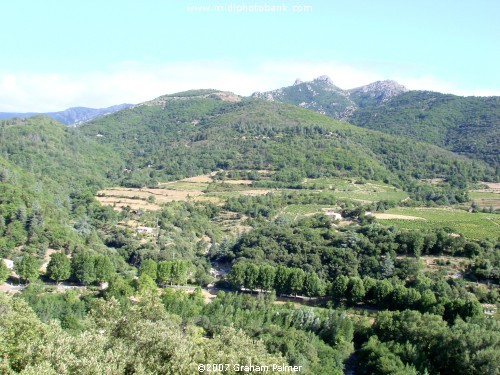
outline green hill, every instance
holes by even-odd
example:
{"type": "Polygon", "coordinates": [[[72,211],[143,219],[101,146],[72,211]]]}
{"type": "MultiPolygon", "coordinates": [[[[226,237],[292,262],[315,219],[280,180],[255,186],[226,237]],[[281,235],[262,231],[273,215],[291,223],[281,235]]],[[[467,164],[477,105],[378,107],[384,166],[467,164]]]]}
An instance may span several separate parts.
{"type": "Polygon", "coordinates": [[[112,151],[93,140],[82,136],[73,129],[67,127],[56,121],[44,116],[37,116],[31,118],[0,121],[0,154],[9,162],[37,177],[42,182],[58,183],[58,190],[75,189],[83,184],[97,187],[102,186],[113,171],[117,170],[120,163],[112,151]]]}
{"type": "Polygon", "coordinates": [[[90,122],[77,129],[80,134],[97,139],[101,144],[110,146],[122,156],[125,169],[129,172],[121,183],[130,186],[138,186],[200,174],[219,169],[270,169],[276,171],[275,180],[291,184],[301,181],[305,177],[312,178],[326,176],[350,176],[391,181],[396,184],[408,183],[413,180],[428,178],[441,178],[458,181],[468,181],[493,178],[494,171],[481,162],[476,162],[430,145],[361,128],[323,116],[318,113],[286,104],[238,97],[229,93],[209,91],[198,91],[164,96],[151,101],[90,122]]]}
{"type": "Polygon", "coordinates": [[[481,159],[498,168],[500,161],[500,97],[463,97],[427,91],[411,91],[397,96],[377,106],[361,108],[355,112],[349,121],[356,125],[435,144],[451,151],[475,158],[481,159]]]}
{"type": "Polygon", "coordinates": [[[102,209],[95,207],[94,213],[85,211],[92,205],[94,191],[109,183],[109,178],[121,163],[112,151],[82,136],[71,129],[47,117],[38,116],[32,118],[0,121],[0,257],[11,256],[15,247],[25,246],[24,251],[43,254],[48,247],[67,248],[83,243],[78,237],[78,224],[89,225],[90,217],[102,209]]]}
{"type": "Polygon", "coordinates": [[[393,81],[380,81],[353,89],[345,90],[338,88],[328,77],[324,76],[309,82],[296,81],[294,85],[263,93],[253,93],[253,97],[275,102],[289,103],[304,108],[310,109],[336,119],[344,120],[355,125],[379,131],[433,144],[445,149],[473,158],[485,161],[495,168],[499,167],[500,123],[500,97],[464,97],[427,91],[409,91],[403,86],[393,81]]]}

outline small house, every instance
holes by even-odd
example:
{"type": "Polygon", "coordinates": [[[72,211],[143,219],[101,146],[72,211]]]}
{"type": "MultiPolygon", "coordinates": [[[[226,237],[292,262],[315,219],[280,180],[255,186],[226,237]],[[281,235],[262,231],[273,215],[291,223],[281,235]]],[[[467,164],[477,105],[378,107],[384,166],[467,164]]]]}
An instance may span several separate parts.
{"type": "Polygon", "coordinates": [[[149,235],[153,235],[154,233],[154,229],[150,227],[146,227],[143,226],[135,228],[135,229],[137,232],[142,233],[149,235]]]}

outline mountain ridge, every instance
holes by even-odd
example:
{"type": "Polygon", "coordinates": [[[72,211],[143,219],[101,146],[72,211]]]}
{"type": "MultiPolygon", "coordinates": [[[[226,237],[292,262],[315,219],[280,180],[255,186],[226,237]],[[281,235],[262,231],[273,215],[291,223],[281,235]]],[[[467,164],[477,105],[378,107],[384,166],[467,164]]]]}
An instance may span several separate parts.
{"type": "Polygon", "coordinates": [[[35,116],[44,115],[64,124],[71,126],[78,125],[87,121],[89,121],[97,117],[106,115],[131,107],[133,104],[123,103],[124,104],[114,105],[109,107],[103,108],[72,107],[62,111],[50,112],[27,112],[23,113],[11,112],[0,112],[0,119],[27,118],[35,116]]]}
{"type": "Polygon", "coordinates": [[[355,126],[289,104],[243,97],[238,101],[223,101],[215,91],[201,95],[171,94],[114,114],[96,119],[76,128],[82,136],[97,139],[99,143],[109,145],[119,154],[123,155],[123,167],[130,171],[121,184],[132,187],[154,186],[160,181],[183,178],[222,169],[253,170],[270,169],[276,172],[276,182],[291,185],[304,178],[312,178],[324,176],[361,176],[365,178],[392,181],[396,184],[407,183],[423,178],[469,179],[473,176],[484,178],[494,173],[482,164],[431,145],[416,143],[403,138],[355,126]]]}
{"type": "Polygon", "coordinates": [[[329,76],[323,75],[309,81],[304,82],[298,78],[292,86],[284,87],[275,90],[264,92],[254,92],[250,97],[273,101],[283,102],[299,106],[303,108],[310,109],[340,120],[348,120],[359,107],[363,107],[370,103],[380,103],[409,90],[405,86],[391,80],[377,81],[366,85],[346,90],[339,88],[329,76]]]}
{"type": "Polygon", "coordinates": [[[395,81],[390,80],[378,81],[348,90],[339,89],[328,76],[321,76],[307,83],[297,79],[293,85],[266,92],[255,92],[251,97],[270,101],[281,102],[312,110],[336,119],[352,123],[354,125],[433,144],[445,149],[485,161],[498,169],[500,163],[500,154],[497,149],[500,142],[500,97],[464,97],[430,91],[410,90],[395,81]]]}

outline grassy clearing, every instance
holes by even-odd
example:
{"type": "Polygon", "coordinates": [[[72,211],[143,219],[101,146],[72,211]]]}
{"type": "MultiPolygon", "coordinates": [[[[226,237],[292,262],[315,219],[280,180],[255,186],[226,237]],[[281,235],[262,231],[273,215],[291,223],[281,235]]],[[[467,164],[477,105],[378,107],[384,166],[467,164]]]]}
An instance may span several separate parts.
{"type": "Polygon", "coordinates": [[[290,216],[304,216],[319,213],[324,213],[323,208],[335,209],[335,206],[322,205],[314,204],[294,204],[287,206],[284,210],[284,214],[290,216]]]}
{"type": "Polygon", "coordinates": [[[389,219],[380,219],[384,222],[394,224],[400,227],[411,229],[431,229],[439,227],[446,227],[451,228],[454,232],[462,234],[469,238],[476,239],[487,239],[485,238],[495,239],[500,236],[500,216],[498,215],[483,213],[470,213],[466,211],[447,208],[395,208],[386,211],[387,214],[402,215],[422,218],[423,220],[389,219]]]}
{"type": "Polygon", "coordinates": [[[382,182],[370,181],[359,184],[356,179],[318,178],[320,179],[306,179],[303,183],[303,187],[325,190],[333,190],[338,198],[359,200],[367,202],[371,202],[383,200],[389,200],[400,201],[409,197],[407,194],[401,190],[393,187],[382,182]]]}
{"type": "Polygon", "coordinates": [[[176,181],[164,183],[160,183],[159,185],[160,187],[175,190],[195,190],[202,191],[206,190],[209,184],[208,182],[191,182],[182,180],[180,181],[176,181]]]}

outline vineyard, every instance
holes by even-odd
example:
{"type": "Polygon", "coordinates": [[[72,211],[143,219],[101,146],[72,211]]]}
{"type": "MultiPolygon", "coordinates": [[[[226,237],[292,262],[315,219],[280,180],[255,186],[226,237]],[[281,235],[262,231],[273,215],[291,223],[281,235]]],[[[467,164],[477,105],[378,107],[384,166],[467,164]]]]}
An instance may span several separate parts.
{"type": "Polygon", "coordinates": [[[413,229],[431,229],[439,227],[448,228],[453,232],[462,234],[473,239],[492,239],[496,240],[500,235],[500,216],[488,213],[475,213],[449,208],[395,208],[386,211],[388,214],[412,216],[421,218],[426,220],[384,219],[379,219],[386,223],[390,223],[402,228],[413,229]]]}

